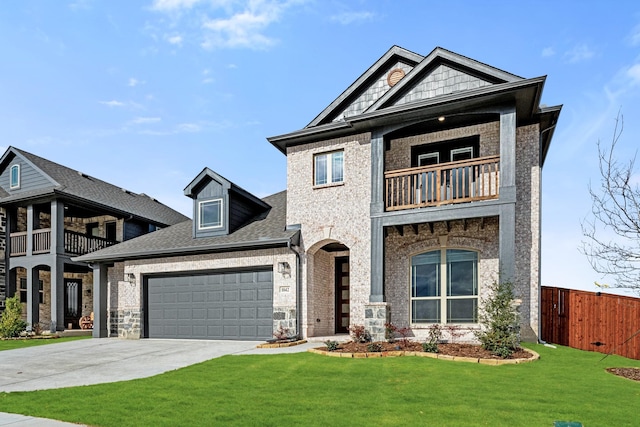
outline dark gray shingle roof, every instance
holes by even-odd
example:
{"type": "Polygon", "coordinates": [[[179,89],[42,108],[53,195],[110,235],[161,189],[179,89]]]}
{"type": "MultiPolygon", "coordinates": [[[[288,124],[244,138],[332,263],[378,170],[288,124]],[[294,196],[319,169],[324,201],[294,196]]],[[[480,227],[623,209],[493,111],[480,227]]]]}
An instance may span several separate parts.
{"type": "MultiPolygon", "coordinates": [[[[16,153],[22,156],[60,185],[37,191],[41,194],[53,192],[73,198],[80,199],[93,205],[100,206],[107,210],[118,211],[155,223],[166,225],[172,225],[184,221],[187,217],[171,208],[146,195],[126,191],[119,187],[30,153],[11,146],[16,153]]],[[[20,199],[30,196],[29,192],[7,197],[4,201],[11,199],[20,199]]]]}
{"type": "Polygon", "coordinates": [[[191,219],[169,227],[74,259],[87,262],[98,261],[108,261],[177,255],[183,255],[189,253],[216,252],[273,246],[284,246],[290,241],[295,240],[298,234],[298,230],[286,230],[286,190],[261,199],[272,207],[266,214],[256,218],[250,223],[227,235],[204,238],[193,238],[193,225],[191,219]]]}

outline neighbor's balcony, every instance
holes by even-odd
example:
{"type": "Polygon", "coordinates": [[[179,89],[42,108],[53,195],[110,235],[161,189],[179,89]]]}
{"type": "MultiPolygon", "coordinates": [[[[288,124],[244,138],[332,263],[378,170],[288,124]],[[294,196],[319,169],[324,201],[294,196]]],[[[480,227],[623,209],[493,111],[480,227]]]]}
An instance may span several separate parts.
{"type": "MultiPolygon", "coordinates": [[[[117,242],[98,237],[85,236],[85,234],[64,230],[64,252],[71,255],[83,255],[116,244],[117,242]]],[[[33,239],[33,254],[38,254],[49,253],[51,250],[51,229],[38,229],[33,231],[32,235],[33,239]]],[[[10,256],[25,256],[27,253],[27,232],[15,232],[10,234],[10,256]]]]}
{"type": "Polygon", "coordinates": [[[436,206],[493,199],[499,199],[499,178],[500,160],[499,155],[481,158],[385,172],[385,209],[389,211],[436,206]]]}

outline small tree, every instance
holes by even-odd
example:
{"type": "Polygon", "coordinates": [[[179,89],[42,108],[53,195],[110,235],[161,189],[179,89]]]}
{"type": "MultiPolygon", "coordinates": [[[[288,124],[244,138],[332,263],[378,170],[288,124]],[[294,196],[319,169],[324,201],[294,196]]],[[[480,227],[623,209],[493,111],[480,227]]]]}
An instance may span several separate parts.
{"type": "Polygon", "coordinates": [[[599,160],[600,185],[594,188],[590,186],[589,190],[592,201],[592,215],[582,222],[582,230],[585,240],[582,244],[581,250],[588,258],[595,272],[615,277],[614,287],[630,289],[640,294],[640,186],[635,169],[635,154],[626,162],[620,162],[614,154],[624,127],[623,116],[619,113],[615,120],[615,125],[611,144],[604,146],[598,141],[597,145],[599,160]],[[611,238],[602,232],[610,231],[617,236],[611,238]]]}
{"type": "Polygon", "coordinates": [[[21,305],[18,295],[7,299],[5,309],[0,318],[0,337],[5,338],[10,338],[18,336],[21,332],[26,331],[27,323],[22,320],[22,303],[21,305]]]}
{"type": "Polygon", "coordinates": [[[483,307],[479,314],[479,321],[482,327],[476,334],[482,345],[482,347],[503,358],[507,358],[515,351],[519,348],[520,340],[520,334],[519,316],[515,305],[514,286],[512,282],[506,281],[504,282],[495,282],[489,287],[491,294],[489,298],[481,300],[483,307]]]}

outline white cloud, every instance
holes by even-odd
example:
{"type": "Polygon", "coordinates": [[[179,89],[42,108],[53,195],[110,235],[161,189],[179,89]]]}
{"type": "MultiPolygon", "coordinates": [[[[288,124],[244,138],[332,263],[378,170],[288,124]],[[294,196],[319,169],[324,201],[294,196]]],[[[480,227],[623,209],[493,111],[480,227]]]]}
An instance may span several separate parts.
{"type": "Polygon", "coordinates": [[[595,56],[595,52],[585,44],[579,44],[564,54],[565,59],[570,63],[575,63],[585,61],[590,59],[595,56]]]}
{"type": "Polygon", "coordinates": [[[556,54],[554,47],[547,47],[543,49],[541,55],[543,57],[550,57],[556,54]]]}
{"type": "Polygon", "coordinates": [[[331,16],[330,20],[341,24],[346,25],[354,23],[358,23],[372,20],[375,18],[375,14],[371,12],[365,11],[358,12],[345,12],[335,15],[331,16]]]}
{"type": "Polygon", "coordinates": [[[139,80],[135,78],[129,78],[128,82],[128,86],[133,87],[135,87],[139,85],[139,84],[143,84],[145,82],[139,80]]]}
{"type": "Polygon", "coordinates": [[[236,69],[239,67],[235,64],[231,63],[227,65],[227,68],[230,69],[236,69]]]}
{"type": "Polygon", "coordinates": [[[134,124],[146,124],[157,123],[161,121],[161,117],[136,117],[136,118],[130,121],[129,123],[134,124]]]}
{"type": "Polygon", "coordinates": [[[124,107],[126,104],[120,101],[114,100],[110,100],[112,101],[101,101],[98,103],[105,105],[109,107],[124,107]]]}
{"type": "Polygon", "coordinates": [[[627,70],[625,74],[630,79],[630,83],[634,85],[636,84],[640,84],[640,64],[634,64],[628,69],[627,70]]]}
{"type": "Polygon", "coordinates": [[[167,35],[166,34],[165,39],[169,44],[181,46],[183,41],[183,37],[182,36],[178,34],[173,34],[175,35],[167,35]]]}
{"type": "Polygon", "coordinates": [[[634,27],[628,37],[629,43],[633,46],[635,46],[640,45],[640,24],[634,27]]]}
{"type": "MultiPolygon", "coordinates": [[[[275,44],[277,40],[266,31],[275,23],[281,19],[285,11],[295,5],[303,3],[309,0],[158,0],[154,0],[150,9],[166,14],[169,19],[162,19],[156,24],[167,28],[164,40],[173,45],[180,45],[187,40],[184,39],[193,37],[201,40],[200,45],[205,49],[210,50],[218,48],[236,48],[265,49],[275,44]],[[179,25],[183,25],[181,34],[175,33],[175,28],[179,25]]],[[[151,24],[150,36],[157,41],[157,29],[151,24]]]]}
{"type": "Polygon", "coordinates": [[[154,1],[151,7],[154,10],[165,12],[169,11],[173,11],[181,9],[189,9],[191,8],[202,0],[154,0],[154,1]]]}
{"type": "Polygon", "coordinates": [[[182,123],[184,124],[180,124],[176,127],[178,132],[183,132],[190,133],[199,132],[202,128],[199,124],[191,123],[182,123]]]}
{"type": "Polygon", "coordinates": [[[91,6],[91,0],[75,0],[68,4],[68,6],[71,10],[75,11],[80,10],[89,10],[91,6]]]}

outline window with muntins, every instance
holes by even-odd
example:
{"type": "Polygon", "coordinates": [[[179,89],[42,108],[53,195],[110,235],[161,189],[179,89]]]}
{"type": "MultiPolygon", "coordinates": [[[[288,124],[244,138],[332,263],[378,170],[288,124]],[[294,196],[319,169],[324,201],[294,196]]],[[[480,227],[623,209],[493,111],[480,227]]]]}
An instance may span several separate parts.
{"type": "Polygon", "coordinates": [[[199,202],[198,217],[198,229],[210,229],[221,228],[223,225],[223,216],[222,212],[223,199],[214,199],[216,200],[211,200],[199,202]]]}
{"type": "Polygon", "coordinates": [[[19,188],[20,186],[20,166],[18,165],[12,165],[10,171],[10,188],[19,188]]]}
{"type": "Polygon", "coordinates": [[[468,323],[477,323],[478,292],[477,277],[478,255],[475,251],[452,249],[443,249],[419,254],[412,257],[411,274],[411,323],[415,324],[426,323],[451,323],[455,324],[468,323]]]}
{"type": "MultiPolygon", "coordinates": [[[[27,278],[20,278],[19,281],[20,290],[19,288],[20,298],[20,303],[27,303],[27,278]]],[[[39,304],[44,304],[44,290],[43,281],[39,279],[39,304]]]]}
{"type": "Polygon", "coordinates": [[[317,154],[314,157],[314,185],[324,185],[343,182],[344,178],[344,151],[334,151],[336,152],[317,154]]]}

